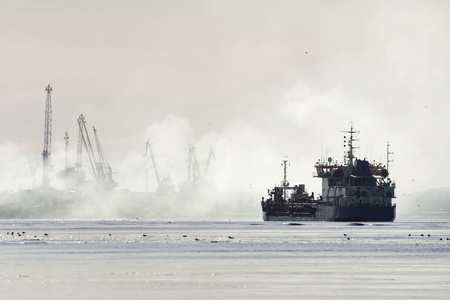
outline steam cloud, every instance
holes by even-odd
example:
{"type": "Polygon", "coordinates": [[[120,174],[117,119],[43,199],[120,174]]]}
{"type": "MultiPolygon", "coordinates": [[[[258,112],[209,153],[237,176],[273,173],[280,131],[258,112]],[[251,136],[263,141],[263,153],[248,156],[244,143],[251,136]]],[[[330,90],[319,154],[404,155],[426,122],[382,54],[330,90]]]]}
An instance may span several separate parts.
{"type": "Polygon", "coordinates": [[[260,218],[259,201],[267,189],[281,181],[280,160],[287,155],[290,160],[288,175],[291,184],[304,183],[309,192],[320,192],[320,180],[312,177],[314,161],[329,156],[339,160],[343,157],[341,130],[348,130],[351,120],[361,133],[356,156],[385,163],[386,141],[391,142],[395,162],[389,166],[391,177],[397,184],[398,212],[415,200],[416,194],[432,200],[428,190],[447,187],[448,153],[449,71],[449,4],[437,1],[386,1],[334,4],[304,1],[248,1],[237,5],[224,1],[201,1],[197,4],[150,1],[68,2],[29,3],[26,7],[12,1],[5,4],[1,12],[3,45],[0,50],[2,99],[0,152],[2,164],[0,171],[1,204],[20,214],[38,209],[55,217],[94,218],[144,217],[149,216],[208,218],[220,211],[260,218]],[[40,197],[13,198],[41,186],[44,101],[43,87],[49,83],[53,86],[53,129],[51,185],[59,191],[64,187],[54,174],[64,167],[64,131],[68,128],[71,135],[71,164],[75,163],[77,113],[84,113],[88,122],[99,130],[102,144],[119,186],[114,197],[100,193],[84,196],[75,205],[52,208],[54,200],[40,197]],[[170,174],[177,192],[186,178],[188,149],[195,147],[200,164],[204,164],[211,147],[217,159],[211,163],[207,178],[215,186],[194,196],[191,192],[179,199],[164,199],[155,195],[157,187],[152,168],[148,169],[150,195],[145,194],[144,149],[149,137],[162,174],[170,174]]]}

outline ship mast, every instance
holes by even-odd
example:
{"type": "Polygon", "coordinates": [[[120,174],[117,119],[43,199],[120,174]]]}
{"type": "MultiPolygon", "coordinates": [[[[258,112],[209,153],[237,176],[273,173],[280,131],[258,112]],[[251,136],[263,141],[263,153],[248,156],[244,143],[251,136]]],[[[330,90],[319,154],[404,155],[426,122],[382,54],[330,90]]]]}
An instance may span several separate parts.
{"type": "Polygon", "coordinates": [[[284,168],[284,175],[282,185],[284,187],[288,186],[289,184],[287,180],[287,165],[288,159],[287,161],[286,159],[282,161],[282,165],[284,168]]]}
{"type": "MultiPolygon", "coordinates": [[[[282,187],[286,187],[289,186],[289,182],[287,180],[287,165],[288,161],[289,160],[286,159],[282,160],[282,165],[284,169],[284,175],[282,185],[282,187]]],[[[283,189],[283,199],[286,199],[286,189],[283,189]]]]}
{"type": "MultiPolygon", "coordinates": [[[[358,140],[353,137],[353,134],[358,133],[360,132],[358,131],[353,130],[353,124],[351,124],[351,128],[350,131],[341,131],[345,133],[350,133],[350,137],[348,140],[347,144],[349,148],[348,152],[347,150],[347,154],[344,158],[344,159],[347,158],[348,160],[348,164],[349,166],[353,166],[354,153],[354,149],[357,148],[353,144],[354,141],[357,141],[358,140]]],[[[345,139],[345,136],[344,137],[345,139]]]]}
{"type": "Polygon", "coordinates": [[[44,149],[42,153],[43,157],[43,171],[42,184],[42,188],[45,189],[49,188],[49,181],[50,183],[49,174],[49,162],[51,151],[51,145],[52,123],[52,115],[51,96],[52,88],[49,83],[45,90],[47,93],[46,101],[45,116],[45,121],[44,144],[44,149]]]}
{"type": "Polygon", "coordinates": [[[394,154],[394,152],[390,152],[389,150],[390,144],[388,140],[387,145],[387,159],[386,170],[389,171],[389,162],[394,162],[393,158],[391,161],[390,156],[392,154],[394,154]]]}

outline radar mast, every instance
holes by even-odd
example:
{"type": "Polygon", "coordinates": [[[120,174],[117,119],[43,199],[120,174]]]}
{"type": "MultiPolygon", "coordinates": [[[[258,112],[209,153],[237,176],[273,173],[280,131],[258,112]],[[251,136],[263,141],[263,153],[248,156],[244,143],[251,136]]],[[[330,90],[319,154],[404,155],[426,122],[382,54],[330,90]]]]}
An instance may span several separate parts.
{"type": "MultiPolygon", "coordinates": [[[[359,131],[355,131],[353,128],[353,123],[352,121],[350,131],[342,131],[342,132],[351,134],[347,142],[347,145],[344,145],[344,147],[347,146],[349,147],[348,151],[346,152],[346,156],[344,156],[344,159],[348,159],[348,165],[352,166],[353,165],[354,153],[354,149],[359,147],[355,147],[352,142],[359,141],[355,138],[354,138],[353,134],[359,133],[359,131]]],[[[344,138],[346,138],[345,135],[344,138]]]]}

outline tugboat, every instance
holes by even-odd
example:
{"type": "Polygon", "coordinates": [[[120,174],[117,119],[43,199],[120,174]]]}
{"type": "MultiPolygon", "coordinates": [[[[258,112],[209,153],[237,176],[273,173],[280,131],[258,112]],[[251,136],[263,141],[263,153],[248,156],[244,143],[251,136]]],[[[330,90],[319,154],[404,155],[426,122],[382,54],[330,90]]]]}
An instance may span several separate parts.
{"type": "MultiPolygon", "coordinates": [[[[342,164],[329,157],[325,163],[318,161],[315,166],[317,174],[313,177],[322,178],[322,195],[314,199],[314,193],[308,194],[305,190],[305,184],[290,186],[286,176],[287,160],[283,160],[284,176],[281,186],[277,186],[268,191],[269,198],[265,200],[263,196],[261,203],[264,221],[333,221],[356,222],[392,222],[396,216],[396,205],[391,203],[395,197],[394,192],[396,185],[389,178],[388,168],[378,163],[371,163],[363,159],[359,159],[354,156],[354,134],[359,133],[351,127],[350,131],[343,131],[351,135],[348,140],[348,150],[342,164]]],[[[387,160],[389,164],[389,144],[388,142],[387,160]]]]}

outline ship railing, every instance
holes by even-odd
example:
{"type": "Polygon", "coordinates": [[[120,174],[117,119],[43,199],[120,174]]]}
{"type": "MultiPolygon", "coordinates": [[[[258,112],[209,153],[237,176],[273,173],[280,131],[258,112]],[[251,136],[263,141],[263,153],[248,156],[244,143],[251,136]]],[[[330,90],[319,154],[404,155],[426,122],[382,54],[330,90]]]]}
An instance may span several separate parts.
{"type": "Polygon", "coordinates": [[[331,177],[331,173],[329,171],[325,172],[321,171],[323,172],[314,171],[312,175],[314,176],[312,177],[331,177]]]}

